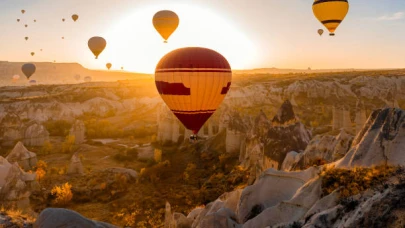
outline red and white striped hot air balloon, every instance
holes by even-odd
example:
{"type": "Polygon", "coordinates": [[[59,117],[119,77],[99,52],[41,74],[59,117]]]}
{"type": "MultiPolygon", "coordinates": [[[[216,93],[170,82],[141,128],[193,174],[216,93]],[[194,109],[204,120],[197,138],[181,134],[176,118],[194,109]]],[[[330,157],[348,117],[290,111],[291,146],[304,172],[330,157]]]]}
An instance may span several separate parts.
{"type": "Polygon", "coordinates": [[[155,81],[157,89],[163,100],[175,115],[183,124],[188,129],[193,131],[196,135],[204,124],[216,110],[222,102],[231,86],[232,74],[231,68],[228,62],[222,55],[215,51],[209,49],[196,47],[189,47],[175,50],[165,55],[158,64],[155,71],[155,81]]]}

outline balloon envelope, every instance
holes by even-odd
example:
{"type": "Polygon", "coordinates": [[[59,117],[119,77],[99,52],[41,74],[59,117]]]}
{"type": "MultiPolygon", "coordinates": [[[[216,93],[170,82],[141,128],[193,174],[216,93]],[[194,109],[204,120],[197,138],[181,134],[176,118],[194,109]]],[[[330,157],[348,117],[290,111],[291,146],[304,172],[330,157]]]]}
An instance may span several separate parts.
{"type": "Polygon", "coordinates": [[[25,10],[21,10],[21,13],[24,14],[25,12],[25,10]]]}
{"type": "Polygon", "coordinates": [[[105,48],[107,43],[105,39],[101,37],[93,37],[89,39],[88,44],[89,49],[91,50],[94,55],[95,55],[96,59],[98,59],[98,57],[105,48]]]}
{"type": "Polygon", "coordinates": [[[31,56],[34,56],[36,54],[33,52],[31,52],[31,56]]]}
{"type": "Polygon", "coordinates": [[[112,64],[111,63],[107,63],[106,66],[108,70],[112,67],[112,64]]]}
{"type": "Polygon", "coordinates": [[[25,37],[25,40],[28,40],[29,38],[30,37],[25,37]]]}
{"type": "Polygon", "coordinates": [[[73,21],[77,22],[76,21],[78,20],[79,16],[77,14],[73,14],[72,17],[73,21]]]}
{"type": "Polygon", "coordinates": [[[324,32],[324,30],[323,29],[319,29],[318,32],[318,33],[321,37],[324,32]]]}
{"type": "Polygon", "coordinates": [[[21,77],[18,75],[13,75],[12,78],[16,80],[17,80],[21,77]]]}
{"type": "Polygon", "coordinates": [[[34,74],[36,70],[36,66],[34,64],[30,63],[27,63],[23,65],[21,69],[24,74],[27,78],[28,79],[34,74]]]}
{"type": "Polygon", "coordinates": [[[349,4],[347,0],[315,0],[313,4],[313,12],[315,16],[329,31],[331,36],[332,36],[336,35],[334,33],[337,28],[344,19],[346,16],[349,10],[349,4]]]}
{"type": "Polygon", "coordinates": [[[231,86],[232,74],[231,68],[227,60],[219,53],[210,49],[194,47],[188,47],[175,50],[165,55],[159,62],[155,71],[155,83],[158,91],[164,101],[171,110],[187,129],[192,130],[195,135],[216,110],[222,102],[231,86]]]}
{"type": "Polygon", "coordinates": [[[166,42],[172,34],[177,28],[179,24],[179,19],[176,13],[173,12],[168,10],[163,10],[156,13],[153,18],[153,25],[158,32],[166,42]]]}

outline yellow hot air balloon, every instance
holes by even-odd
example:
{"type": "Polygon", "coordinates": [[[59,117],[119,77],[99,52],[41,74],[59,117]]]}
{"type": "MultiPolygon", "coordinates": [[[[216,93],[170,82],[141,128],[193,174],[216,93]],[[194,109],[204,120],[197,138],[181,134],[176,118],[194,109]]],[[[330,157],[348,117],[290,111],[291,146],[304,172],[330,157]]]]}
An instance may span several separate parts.
{"type": "Polygon", "coordinates": [[[176,13],[173,12],[168,10],[163,10],[156,13],[153,18],[153,25],[165,41],[163,42],[167,43],[167,41],[172,34],[177,28],[179,24],[179,18],[176,13]]]}
{"type": "Polygon", "coordinates": [[[21,13],[24,14],[25,12],[25,10],[21,10],[21,13]]]}
{"type": "Polygon", "coordinates": [[[112,64],[111,63],[107,63],[106,66],[109,71],[112,66],[112,64]]]}
{"type": "Polygon", "coordinates": [[[324,30],[322,29],[318,29],[318,33],[321,37],[324,32],[324,30]]]}
{"type": "Polygon", "coordinates": [[[98,57],[105,48],[107,43],[105,39],[101,37],[93,37],[89,39],[88,44],[89,49],[90,49],[95,56],[96,59],[98,59],[98,57]]]}
{"type": "Polygon", "coordinates": [[[349,10],[349,4],[347,0],[315,0],[313,4],[313,12],[315,16],[329,31],[331,36],[335,35],[335,31],[342,21],[343,21],[349,10]]]}
{"type": "Polygon", "coordinates": [[[73,21],[76,22],[78,20],[79,16],[77,14],[73,14],[72,17],[73,21]]]}
{"type": "Polygon", "coordinates": [[[35,54],[35,52],[31,52],[31,56],[34,56],[35,54]]]}

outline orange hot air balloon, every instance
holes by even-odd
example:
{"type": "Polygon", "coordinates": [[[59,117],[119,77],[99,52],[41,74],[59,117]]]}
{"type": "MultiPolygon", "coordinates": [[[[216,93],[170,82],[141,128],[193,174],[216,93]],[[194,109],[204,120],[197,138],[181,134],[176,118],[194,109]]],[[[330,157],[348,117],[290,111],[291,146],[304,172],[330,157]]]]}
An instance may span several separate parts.
{"type": "Polygon", "coordinates": [[[72,16],[72,20],[75,22],[78,20],[79,16],[77,14],[73,14],[72,16]]]}
{"type": "Polygon", "coordinates": [[[196,47],[189,47],[175,50],[165,55],[158,64],[155,71],[155,81],[157,89],[163,100],[175,115],[183,124],[187,129],[192,130],[196,135],[204,124],[216,110],[222,102],[231,87],[232,73],[231,68],[228,62],[222,55],[215,51],[209,49],[196,47]]]}
{"type": "Polygon", "coordinates": [[[90,49],[95,56],[96,59],[98,59],[98,57],[105,48],[107,43],[105,39],[101,37],[93,37],[89,39],[88,44],[89,49],[90,49]]]}
{"type": "Polygon", "coordinates": [[[106,66],[109,71],[112,66],[112,64],[111,63],[107,63],[106,66]]]}
{"type": "Polygon", "coordinates": [[[167,43],[167,41],[172,34],[177,28],[179,24],[179,18],[176,13],[173,12],[168,10],[163,10],[156,13],[153,18],[153,24],[155,28],[159,33],[165,41],[163,42],[167,43]]]}

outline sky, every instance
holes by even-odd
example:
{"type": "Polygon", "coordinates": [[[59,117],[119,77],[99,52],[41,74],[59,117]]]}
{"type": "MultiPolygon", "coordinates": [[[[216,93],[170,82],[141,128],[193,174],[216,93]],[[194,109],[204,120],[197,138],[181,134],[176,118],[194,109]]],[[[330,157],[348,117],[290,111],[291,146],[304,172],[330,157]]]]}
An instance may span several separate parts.
{"type": "Polygon", "coordinates": [[[306,69],[369,68],[405,68],[405,0],[349,0],[350,8],[348,15],[337,30],[335,37],[329,37],[326,32],[321,38],[316,31],[323,27],[312,13],[312,0],[0,0],[0,61],[36,62],[45,61],[54,62],[77,62],[90,69],[105,69],[105,64],[110,61],[113,65],[112,70],[118,70],[122,67],[129,71],[148,73],[153,73],[158,60],[173,49],[189,46],[199,46],[216,50],[227,58],[233,69],[272,68],[306,69]],[[179,15],[180,25],[166,45],[153,27],[152,20],[153,14],[162,9],[172,10],[179,15]],[[103,36],[107,41],[107,46],[97,61],[87,46],[87,40],[94,36],[103,36]],[[72,22],[71,15],[76,13],[80,16],[77,22],[72,22]],[[26,10],[26,14],[20,14],[22,9],[26,10]],[[30,56],[30,52],[35,52],[35,57],[30,56]],[[23,40],[28,35],[29,41],[23,40]],[[28,23],[28,28],[23,27],[28,23]]]}

